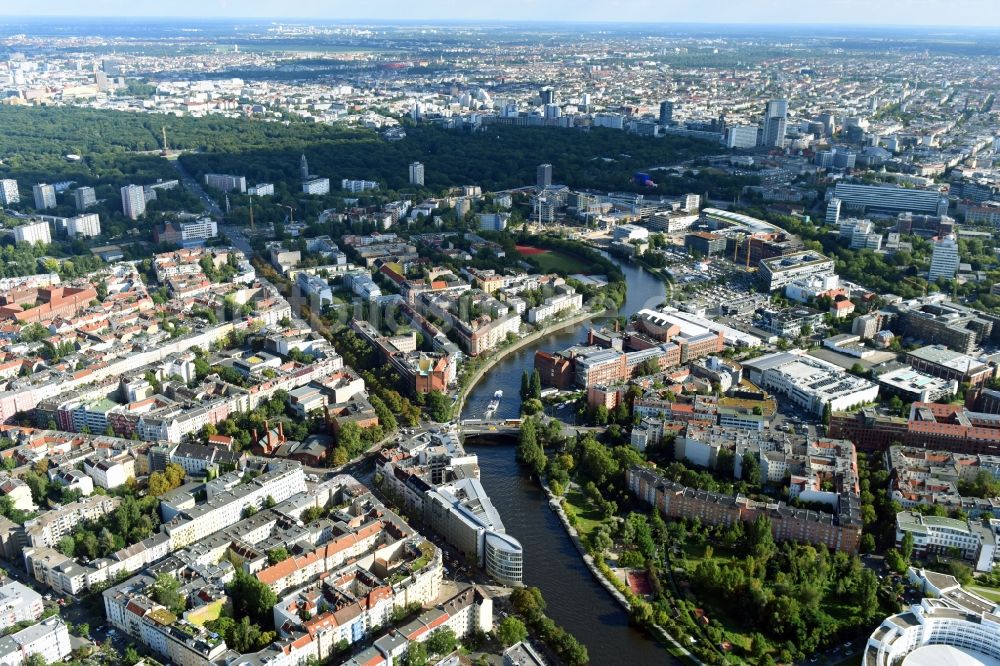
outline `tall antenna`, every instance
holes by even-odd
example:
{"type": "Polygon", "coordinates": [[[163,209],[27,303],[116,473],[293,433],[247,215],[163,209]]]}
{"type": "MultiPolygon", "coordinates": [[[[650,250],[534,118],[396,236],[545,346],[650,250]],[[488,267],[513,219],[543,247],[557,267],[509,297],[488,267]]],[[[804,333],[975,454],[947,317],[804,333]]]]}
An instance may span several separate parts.
{"type": "Polygon", "coordinates": [[[249,218],[251,233],[254,231],[253,202],[252,199],[252,193],[249,198],[250,203],[249,206],[249,218]]]}
{"type": "Polygon", "coordinates": [[[169,150],[168,146],[166,130],[166,126],[161,126],[162,138],[162,155],[166,156],[169,150]]]}

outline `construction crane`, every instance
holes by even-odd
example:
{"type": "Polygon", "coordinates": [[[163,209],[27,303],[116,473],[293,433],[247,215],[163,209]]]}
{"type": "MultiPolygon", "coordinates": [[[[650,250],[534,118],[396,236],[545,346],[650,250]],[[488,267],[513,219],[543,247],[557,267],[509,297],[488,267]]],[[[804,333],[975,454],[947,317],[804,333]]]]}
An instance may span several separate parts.
{"type": "Polygon", "coordinates": [[[278,206],[289,210],[289,223],[294,223],[294,213],[295,207],[281,204],[275,204],[278,206]]]}

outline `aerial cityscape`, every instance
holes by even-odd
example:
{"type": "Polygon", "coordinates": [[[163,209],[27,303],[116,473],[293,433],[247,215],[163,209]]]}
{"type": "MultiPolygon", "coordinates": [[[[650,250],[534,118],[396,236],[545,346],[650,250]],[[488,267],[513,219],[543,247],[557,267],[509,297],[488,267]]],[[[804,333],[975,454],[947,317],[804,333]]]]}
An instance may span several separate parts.
{"type": "Polygon", "coordinates": [[[516,2],[499,16],[490,5],[450,15],[441,3],[396,3],[334,12],[308,2],[282,17],[260,2],[92,7],[13,1],[0,23],[0,666],[427,666],[661,665],[998,666],[1000,651],[1000,106],[1000,7],[974,0],[880,4],[832,3],[828,19],[791,3],[679,3],[674,19],[640,1],[611,20],[608,6],[516,2]]]}

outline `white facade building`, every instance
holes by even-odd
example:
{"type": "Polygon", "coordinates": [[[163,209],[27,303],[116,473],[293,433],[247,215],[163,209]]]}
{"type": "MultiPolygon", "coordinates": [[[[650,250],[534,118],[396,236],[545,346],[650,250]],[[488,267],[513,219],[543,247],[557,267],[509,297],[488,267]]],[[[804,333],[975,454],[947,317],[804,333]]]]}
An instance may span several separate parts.
{"type": "Polygon", "coordinates": [[[330,182],[329,178],[317,178],[302,182],[302,189],[304,194],[313,195],[327,195],[330,191],[330,182]]]}
{"type": "Polygon", "coordinates": [[[100,235],[101,231],[100,216],[94,213],[76,216],[68,219],[66,228],[68,236],[72,238],[79,237],[91,237],[100,235]]]}
{"type": "Polygon", "coordinates": [[[954,235],[948,235],[934,242],[932,256],[928,276],[929,281],[934,281],[940,278],[953,279],[958,271],[959,263],[959,252],[957,240],[954,235]]]}
{"type": "Polygon", "coordinates": [[[0,205],[8,206],[20,202],[20,195],[17,181],[13,179],[2,179],[0,182],[0,205]]]}
{"type": "Polygon", "coordinates": [[[43,183],[33,186],[33,194],[36,209],[41,210],[57,207],[56,194],[54,186],[43,183]]]}
{"type": "Polygon", "coordinates": [[[51,231],[48,223],[44,221],[36,221],[21,225],[14,228],[14,234],[15,240],[18,245],[25,244],[35,245],[36,244],[47,244],[51,243],[51,231]]]}
{"type": "Polygon", "coordinates": [[[146,198],[144,188],[141,186],[132,184],[121,188],[122,207],[124,215],[132,220],[136,220],[145,214],[146,206],[146,198]]]}

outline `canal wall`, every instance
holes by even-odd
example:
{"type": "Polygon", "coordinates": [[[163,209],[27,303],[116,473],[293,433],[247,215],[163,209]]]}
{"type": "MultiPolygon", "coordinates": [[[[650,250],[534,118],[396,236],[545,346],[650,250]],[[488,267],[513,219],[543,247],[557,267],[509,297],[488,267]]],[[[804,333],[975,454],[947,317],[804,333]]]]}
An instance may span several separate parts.
{"type": "Polygon", "coordinates": [[[599,315],[599,313],[586,312],[552,325],[518,340],[510,346],[503,348],[489,358],[487,362],[477,370],[467,385],[462,391],[456,404],[455,418],[460,418],[467,397],[482,378],[498,363],[510,354],[551,334],[581,323],[599,315]]]}
{"type": "MultiPolygon", "coordinates": [[[[627,612],[631,613],[631,604],[624,594],[610,581],[606,578],[584,546],[575,527],[570,523],[561,502],[561,498],[553,493],[547,483],[542,483],[542,487],[548,498],[548,504],[551,510],[556,514],[574,545],[581,556],[584,563],[593,576],[607,591],[627,612]]],[[[698,666],[706,665],[689,651],[664,629],[655,624],[653,632],[661,642],[669,644],[675,653],[674,657],[678,654],[689,663],[698,666]]]]}

